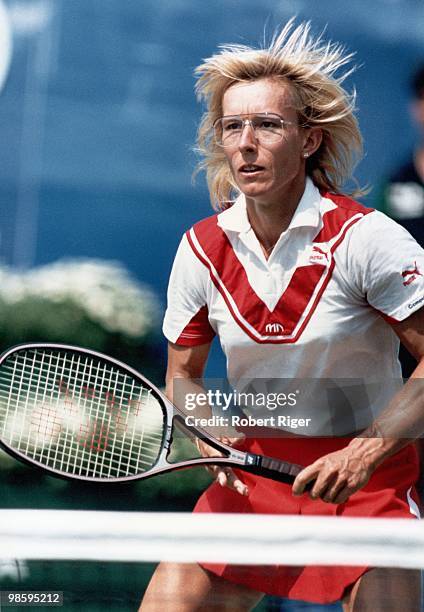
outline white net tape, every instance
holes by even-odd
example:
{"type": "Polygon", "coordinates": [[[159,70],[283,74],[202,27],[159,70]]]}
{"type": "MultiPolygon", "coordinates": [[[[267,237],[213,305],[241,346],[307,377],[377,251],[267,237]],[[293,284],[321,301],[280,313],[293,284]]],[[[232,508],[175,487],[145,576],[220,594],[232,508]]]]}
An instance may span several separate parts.
{"type": "Polygon", "coordinates": [[[240,564],[331,565],[368,565],[379,567],[424,568],[424,522],[418,520],[258,515],[166,513],[146,513],[41,510],[13,510],[0,510],[0,556],[4,558],[31,559],[67,559],[144,562],[164,560],[182,562],[204,561],[240,564]]]}

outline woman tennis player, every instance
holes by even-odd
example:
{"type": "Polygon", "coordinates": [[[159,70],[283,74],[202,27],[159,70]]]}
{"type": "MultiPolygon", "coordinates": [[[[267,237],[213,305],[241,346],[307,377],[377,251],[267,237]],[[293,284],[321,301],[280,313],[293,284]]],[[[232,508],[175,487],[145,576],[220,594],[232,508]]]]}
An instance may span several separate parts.
{"type": "MultiPolygon", "coordinates": [[[[308,23],[295,28],[292,20],[265,50],[236,45],[226,46],[198,67],[197,94],[208,103],[198,134],[212,201],[219,213],[196,224],[182,239],[171,274],[164,331],[169,341],[168,391],[171,396],[174,378],[201,378],[213,337],[217,335],[226,354],[229,380],[264,378],[381,380],[389,382],[351,405],[350,426],[341,437],[246,438],[242,448],[307,466],[291,486],[229,469],[214,468],[217,479],[198,500],[195,512],[244,512],[416,519],[418,514],[414,486],[418,476],[418,458],[411,440],[422,432],[423,400],[412,379],[389,398],[388,388],[401,376],[397,357],[400,339],[419,362],[412,378],[424,377],[424,252],[406,231],[378,211],[366,208],[341,192],[361,151],[361,137],[354,113],[354,98],[342,87],[344,76],[335,76],[350,60],[339,46],[311,38],[308,23]],[[313,483],[312,491],[305,492],[306,484],[313,483]]],[[[266,594],[321,603],[343,599],[344,610],[383,612],[391,610],[416,611],[420,609],[420,576],[418,571],[351,567],[290,567],[289,557],[286,566],[268,567],[160,563],[147,590],[140,610],[250,610],[266,594]]],[[[316,407],[315,423],[326,420],[316,407]]],[[[202,454],[212,452],[203,445],[202,454]]]]}

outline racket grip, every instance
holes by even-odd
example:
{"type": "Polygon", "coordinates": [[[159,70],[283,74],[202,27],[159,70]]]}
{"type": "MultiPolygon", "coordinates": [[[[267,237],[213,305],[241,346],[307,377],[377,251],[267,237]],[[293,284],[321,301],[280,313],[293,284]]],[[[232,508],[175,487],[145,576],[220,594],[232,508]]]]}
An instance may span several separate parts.
{"type": "MultiPolygon", "coordinates": [[[[288,484],[293,484],[296,477],[304,468],[302,466],[281,460],[251,453],[247,453],[244,470],[254,474],[288,484]]],[[[309,490],[313,485],[313,483],[309,483],[304,489],[309,490]]]]}

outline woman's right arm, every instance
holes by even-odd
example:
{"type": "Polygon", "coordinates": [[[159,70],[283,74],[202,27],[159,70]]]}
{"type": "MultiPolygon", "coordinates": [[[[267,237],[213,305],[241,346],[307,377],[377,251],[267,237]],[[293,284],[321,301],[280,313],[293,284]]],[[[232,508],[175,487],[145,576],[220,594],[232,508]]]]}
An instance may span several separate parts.
{"type": "Polygon", "coordinates": [[[202,379],[211,345],[211,342],[195,346],[182,346],[168,342],[168,360],[166,376],[166,394],[170,401],[174,402],[174,381],[177,379],[187,379],[187,381],[195,379],[202,379]]]}
{"type": "MultiPolygon", "coordinates": [[[[182,346],[171,343],[168,344],[168,363],[166,377],[166,394],[168,399],[184,411],[184,406],[180,405],[185,393],[204,393],[204,389],[197,381],[203,377],[204,372],[211,345],[211,342],[196,346],[182,346]]],[[[208,469],[217,480],[221,486],[227,486],[243,495],[248,495],[248,488],[234,473],[231,469],[218,466],[209,466],[208,469]]],[[[202,441],[198,439],[197,447],[202,456],[219,456],[220,453],[202,441]]],[[[196,416],[208,418],[211,414],[210,406],[196,406],[196,416]]],[[[230,445],[240,442],[240,438],[220,437],[224,442],[230,445]]]]}

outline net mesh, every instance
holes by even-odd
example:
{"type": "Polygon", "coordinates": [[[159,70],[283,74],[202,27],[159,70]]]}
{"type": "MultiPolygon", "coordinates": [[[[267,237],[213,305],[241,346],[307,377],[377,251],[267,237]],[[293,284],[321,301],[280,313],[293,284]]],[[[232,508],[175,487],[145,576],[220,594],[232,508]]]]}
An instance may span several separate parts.
{"type": "Polygon", "coordinates": [[[154,465],[161,451],[164,415],[161,405],[150,389],[122,368],[88,354],[77,354],[61,349],[35,349],[11,354],[0,367],[0,437],[13,449],[51,469],[83,477],[95,477],[107,480],[141,474],[154,465]]]}

